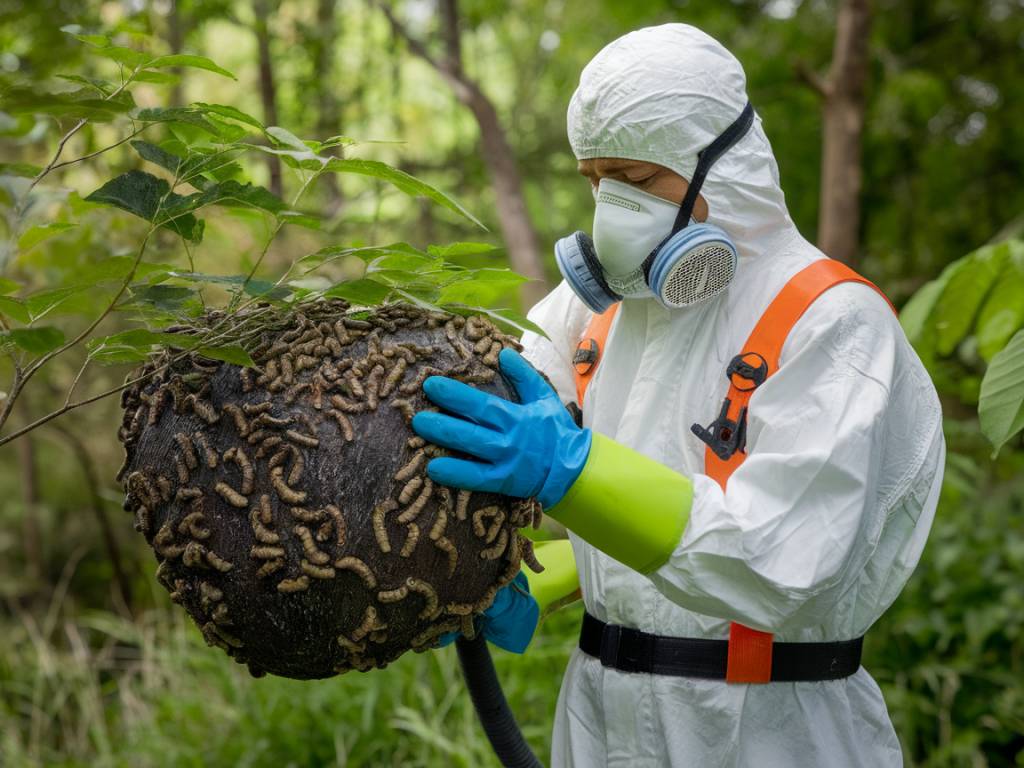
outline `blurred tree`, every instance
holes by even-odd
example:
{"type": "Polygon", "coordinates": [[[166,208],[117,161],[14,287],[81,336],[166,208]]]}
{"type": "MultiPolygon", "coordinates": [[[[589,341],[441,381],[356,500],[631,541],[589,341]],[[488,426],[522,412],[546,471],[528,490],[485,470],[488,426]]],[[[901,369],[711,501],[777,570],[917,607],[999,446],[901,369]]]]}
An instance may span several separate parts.
{"type": "Polygon", "coordinates": [[[456,0],[440,0],[439,7],[443,52],[436,56],[400,22],[390,3],[377,3],[386,16],[396,36],[404,40],[410,51],[431,65],[451,87],[459,101],[470,109],[479,126],[482,158],[490,173],[503,235],[513,269],[532,280],[520,289],[524,304],[529,306],[540,300],[550,289],[546,279],[537,236],[523,196],[521,175],[516,158],[494,105],[477,82],[466,74],[463,64],[459,12],[456,0]]]}
{"type": "Polygon", "coordinates": [[[834,49],[829,74],[824,79],[805,67],[801,72],[823,101],[823,136],[818,235],[818,246],[833,258],[855,266],[859,257],[860,200],[863,175],[862,164],[862,137],[865,114],[865,91],[869,68],[869,39],[871,12],[867,0],[844,0],[837,14],[834,49]]]}
{"type": "MultiPolygon", "coordinates": [[[[277,0],[253,0],[252,9],[254,16],[254,24],[253,28],[257,41],[258,57],[259,89],[263,112],[263,122],[270,127],[280,125],[278,114],[278,99],[273,60],[271,50],[270,21],[277,8],[277,0]]],[[[277,197],[283,196],[283,185],[280,159],[275,155],[267,153],[266,158],[270,175],[269,188],[277,197]]]]}

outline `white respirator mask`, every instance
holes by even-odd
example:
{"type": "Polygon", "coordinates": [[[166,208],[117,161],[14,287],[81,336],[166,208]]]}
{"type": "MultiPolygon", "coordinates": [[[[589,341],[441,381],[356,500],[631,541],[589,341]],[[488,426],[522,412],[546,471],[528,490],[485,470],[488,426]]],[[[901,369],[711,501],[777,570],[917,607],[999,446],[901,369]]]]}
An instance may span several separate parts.
{"type": "Polygon", "coordinates": [[[679,206],[625,183],[603,178],[597,190],[593,238],[580,231],[555,243],[556,262],[562,275],[582,301],[595,313],[603,313],[614,303],[624,298],[654,297],[667,308],[687,307],[713,297],[726,288],[734,276],[738,258],[736,247],[725,231],[714,225],[697,223],[691,215],[705,177],[715,161],[746,134],[753,122],[754,111],[749,101],[738,119],[698,155],[698,162],[684,199],[679,206]]]}

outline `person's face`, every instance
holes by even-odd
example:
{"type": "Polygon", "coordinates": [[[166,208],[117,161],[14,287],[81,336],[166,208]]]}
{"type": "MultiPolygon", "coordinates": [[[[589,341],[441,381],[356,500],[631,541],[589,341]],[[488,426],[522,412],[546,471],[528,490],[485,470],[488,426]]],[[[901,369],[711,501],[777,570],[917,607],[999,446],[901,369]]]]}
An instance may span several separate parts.
{"type": "MultiPolygon", "coordinates": [[[[601,178],[609,178],[633,185],[644,191],[676,204],[680,204],[688,188],[688,182],[681,176],[668,168],[650,162],[616,158],[596,158],[578,161],[578,172],[588,179],[596,190],[601,178]]],[[[698,195],[694,208],[693,215],[697,221],[705,221],[708,214],[708,206],[702,195],[698,195]]]]}

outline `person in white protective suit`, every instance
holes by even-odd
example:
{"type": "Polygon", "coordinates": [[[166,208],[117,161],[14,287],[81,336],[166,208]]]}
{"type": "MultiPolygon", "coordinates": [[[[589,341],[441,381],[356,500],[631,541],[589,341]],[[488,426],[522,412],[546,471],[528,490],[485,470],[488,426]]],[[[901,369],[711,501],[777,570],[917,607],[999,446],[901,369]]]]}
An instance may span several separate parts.
{"type": "MultiPolygon", "coordinates": [[[[860,662],[860,639],[896,598],[919,560],[937,505],[945,457],[940,408],[934,388],[886,300],[868,284],[849,276],[829,281],[787,321],[775,362],[765,350],[736,363],[775,298],[798,276],[836,265],[799,234],[787,211],[771,146],[748,105],[743,67],[720,43],[690,25],[669,24],[631,32],[603,48],[585,68],[568,110],[569,142],[597,197],[593,242],[579,234],[558,243],[558,261],[565,279],[528,314],[548,335],[525,334],[523,357],[549,378],[554,391],[510,350],[502,352],[501,367],[520,392],[518,405],[442,377],[429,378],[423,388],[445,411],[417,414],[412,426],[427,438],[469,453],[479,460],[434,459],[427,471],[442,483],[537,497],[545,511],[568,527],[587,619],[563,680],[554,725],[553,766],[828,768],[902,766],[901,750],[879,688],[860,662]],[[597,314],[612,320],[603,345],[580,346],[597,314]],[[580,369],[596,346],[600,358],[581,388],[580,369]],[[560,405],[583,399],[581,426],[560,405]],[[729,396],[748,405],[742,413],[722,403],[729,396]]],[[[539,557],[557,577],[572,571],[550,546],[539,557]]],[[[539,575],[529,583],[542,608],[554,593],[539,575]]]]}

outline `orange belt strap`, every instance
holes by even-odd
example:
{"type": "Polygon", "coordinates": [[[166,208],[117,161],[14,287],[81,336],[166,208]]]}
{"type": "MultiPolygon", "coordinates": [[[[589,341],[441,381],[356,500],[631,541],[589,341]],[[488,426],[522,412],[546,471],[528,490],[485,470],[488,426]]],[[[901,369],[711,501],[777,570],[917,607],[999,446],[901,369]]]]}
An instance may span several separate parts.
{"type": "MultiPolygon", "coordinates": [[[[706,428],[694,425],[693,430],[707,445],[705,453],[705,473],[718,482],[724,491],[730,476],[746,459],[745,438],[747,408],[754,391],[778,369],[782,349],[791,330],[815,300],[828,289],[845,282],[857,282],[872,288],[885,298],[879,288],[842,263],[826,258],[813,263],[794,275],[772,300],[748,338],[740,354],[733,358],[726,372],[730,385],[718,419],[706,428]]],[[[764,683],[770,680],[773,635],[732,622],[730,632],[726,680],[733,683],[764,683]]],[[[573,358],[578,402],[581,408],[586,389],[596,370],[618,303],[608,310],[592,318],[573,358]]]]}

